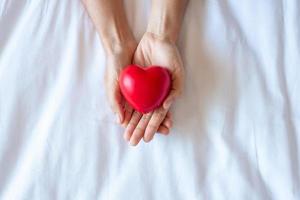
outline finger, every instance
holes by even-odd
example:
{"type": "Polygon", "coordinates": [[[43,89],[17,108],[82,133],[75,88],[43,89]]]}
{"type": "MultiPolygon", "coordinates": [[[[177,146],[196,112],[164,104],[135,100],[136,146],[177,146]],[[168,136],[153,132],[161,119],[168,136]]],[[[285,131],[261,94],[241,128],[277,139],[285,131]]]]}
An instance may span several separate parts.
{"type": "Polygon", "coordinates": [[[164,135],[168,135],[170,131],[170,129],[164,126],[160,126],[158,130],[157,131],[158,133],[164,135]]]}
{"type": "Polygon", "coordinates": [[[141,50],[137,50],[135,53],[133,60],[133,63],[139,65],[143,66],[146,65],[145,62],[144,56],[141,50]]]}
{"type": "Polygon", "coordinates": [[[116,86],[115,92],[114,95],[112,102],[112,108],[117,115],[118,117],[118,123],[123,123],[124,117],[124,111],[122,103],[122,97],[119,86],[116,86]]]}
{"type": "Polygon", "coordinates": [[[172,119],[172,115],[170,111],[168,111],[166,117],[167,118],[168,118],[172,119]]]}
{"type": "Polygon", "coordinates": [[[164,126],[168,128],[168,129],[172,129],[171,128],[173,124],[172,120],[168,118],[165,118],[162,124],[164,126]]]}
{"type": "Polygon", "coordinates": [[[165,100],[163,106],[165,109],[169,108],[176,98],[181,95],[183,88],[183,69],[182,71],[181,67],[177,67],[173,73],[172,74],[173,78],[172,79],[172,86],[171,90],[169,94],[165,100]]]}
{"type": "Polygon", "coordinates": [[[165,110],[163,107],[159,107],[161,108],[156,109],[153,114],[146,128],[145,134],[144,136],[144,140],[147,142],[149,142],[153,137],[155,133],[158,129],[160,125],[166,116],[166,115],[168,111],[169,110],[165,110]]]}
{"type": "Polygon", "coordinates": [[[179,96],[179,92],[175,89],[172,89],[170,92],[170,93],[166,99],[165,100],[163,104],[163,107],[166,109],[170,108],[175,99],[179,96]]]}
{"type": "Polygon", "coordinates": [[[170,131],[171,130],[166,127],[162,125],[158,128],[157,133],[158,134],[167,136],[165,135],[169,135],[170,131]]]}
{"type": "Polygon", "coordinates": [[[172,127],[173,123],[172,116],[170,111],[168,111],[165,118],[162,123],[161,125],[162,125],[170,129],[172,127]]]}
{"type": "Polygon", "coordinates": [[[125,130],[124,135],[124,139],[127,141],[129,141],[134,130],[139,121],[142,116],[142,114],[136,111],[134,111],[130,120],[125,130]]]}
{"type": "Polygon", "coordinates": [[[158,127],[157,134],[166,135],[168,135],[170,131],[170,129],[164,125],[162,124],[158,127]],[[167,131],[160,131],[164,129],[165,129],[165,128],[169,130],[167,131]]]}
{"type": "Polygon", "coordinates": [[[158,132],[162,129],[164,129],[164,127],[168,128],[170,132],[170,128],[169,128],[164,124],[165,122],[165,120],[171,120],[171,123],[173,123],[172,118],[171,112],[169,110],[164,120],[159,127],[157,133],[159,134],[166,135],[166,133],[164,132],[158,132]]]}
{"type": "Polygon", "coordinates": [[[124,120],[122,124],[123,127],[126,127],[128,124],[131,118],[133,112],[133,108],[126,102],[124,108],[124,114],[125,112],[124,116],[124,120]]]}
{"type": "Polygon", "coordinates": [[[130,144],[135,146],[136,145],[138,144],[141,139],[142,139],[145,132],[145,130],[150,120],[153,113],[151,111],[150,113],[144,114],[140,120],[133,133],[130,139],[130,144]]]}

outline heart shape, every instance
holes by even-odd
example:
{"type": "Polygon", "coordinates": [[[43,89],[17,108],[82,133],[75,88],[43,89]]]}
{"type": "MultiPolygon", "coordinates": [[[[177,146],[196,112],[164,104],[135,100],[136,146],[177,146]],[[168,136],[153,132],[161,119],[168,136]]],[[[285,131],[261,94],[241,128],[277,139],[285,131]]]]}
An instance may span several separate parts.
{"type": "Polygon", "coordinates": [[[158,66],[141,67],[137,65],[130,65],[125,68],[122,71],[119,78],[119,83],[121,91],[123,95],[130,105],[136,110],[144,114],[149,112],[159,107],[163,102],[167,96],[170,90],[171,86],[171,77],[169,71],[165,68],[158,66]]]}

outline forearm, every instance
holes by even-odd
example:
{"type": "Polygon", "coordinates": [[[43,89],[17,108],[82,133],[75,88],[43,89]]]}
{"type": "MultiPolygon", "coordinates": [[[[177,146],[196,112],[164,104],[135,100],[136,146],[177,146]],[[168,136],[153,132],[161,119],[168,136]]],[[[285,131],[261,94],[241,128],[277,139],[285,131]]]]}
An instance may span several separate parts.
{"type": "Polygon", "coordinates": [[[125,43],[130,43],[134,41],[134,38],[130,29],[126,18],[125,11],[123,5],[123,0],[82,0],[83,4],[85,5],[86,9],[92,20],[96,29],[99,34],[106,52],[109,53],[116,51],[125,43]]]}
{"type": "Polygon", "coordinates": [[[166,38],[174,42],[176,42],[179,36],[182,19],[184,14],[186,5],[188,1],[189,0],[152,0],[152,8],[150,16],[149,24],[148,25],[147,32],[150,32],[155,34],[163,38],[166,38]]]}

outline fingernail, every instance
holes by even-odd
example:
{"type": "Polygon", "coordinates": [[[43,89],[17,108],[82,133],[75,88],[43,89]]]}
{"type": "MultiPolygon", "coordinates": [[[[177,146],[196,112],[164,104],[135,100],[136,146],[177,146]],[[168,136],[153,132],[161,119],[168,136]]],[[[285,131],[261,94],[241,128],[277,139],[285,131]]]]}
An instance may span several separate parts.
{"type": "Polygon", "coordinates": [[[135,141],[131,140],[129,142],[131,146],[136,146],[137,144],[135,141]]]}
{"type": "Polygon", "coordinates": [[[151,137],[148,135],[147,134],[144,138],[144,142],[146,142],[147,143],[151,141],[151,137]]]}

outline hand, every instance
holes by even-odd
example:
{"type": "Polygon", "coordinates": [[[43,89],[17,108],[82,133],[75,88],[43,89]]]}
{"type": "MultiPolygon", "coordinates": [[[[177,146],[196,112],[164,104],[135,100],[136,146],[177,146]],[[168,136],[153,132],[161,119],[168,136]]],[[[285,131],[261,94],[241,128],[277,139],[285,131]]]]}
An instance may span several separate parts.
{"type": "MultiPolygon", "coordinates": [[[[109,103],[113,111],[116,115],[118,122],[125,127],[129,122],[132,116],[133,110],[132,106],[130,106],[124,98],[120,91],[118,78],[120,73],[123,68],[132,63],[134,53],[138,44],[134,41],[131,42],[119,44],[114,46],[113,51],[109,51],[107,54],[107,58],[105,72],[105,87],[109,103]]],[[[162,126],[159,130],[165,130],[162,126]]]]}
{"type": "Polygon", "coordinates": [[[166,38],[161,37],[153,33],[146,32],[138,45],[133,58],[134,63],[142,66],[157,65],[168,68],[171,74],[172,80],[172,87],[170,93],[164,102],[162,106],[150,113],[142,115],[140,112],[134,111],[125,131],[124,138],[128,141],[133,145],[137,145],[142,138],[147,142],[151,141],[154,135],[157,131],[167,135],[172,125],[171,113],[170,115],[169,109],[174,100],[181,94],[183,87],[184,71],[182,62],[181,57],[179,53],[175,43],[170,40],[166,38]]]}
{"type": "Polygon", "coordinates": [[[133,55],[137,45],[132,32],[127,21],[123,1],[117,0],[99,0],[95,1],[91,0],[81,0],[91,18],[96,29],[101,39],[106,54],[107,62],[106,60],[105,82],[105,86],[110,105],[114,111],[116,113],[120,123],[124,123],[130,116],[125,110],[130,110],[131,108],[127,106],[120,92],[118,81],[119,74],[122,68],[132,63],[133,55]]]}
{"type": "Polygon", "coordinates": [[[115,113],[119,123],[121,124],[128,123],[131,116],[132,111],[132,107],[127,104],[121,93],[119,86],[118,78],[121,71],[124,67],[132,63],[133,56],[137,45],[135,41],[119,44],[114,46],[114,50],[107,53],[107,56],[105,72],[105,88],[109,103],[112,109],[115,113]]]}

